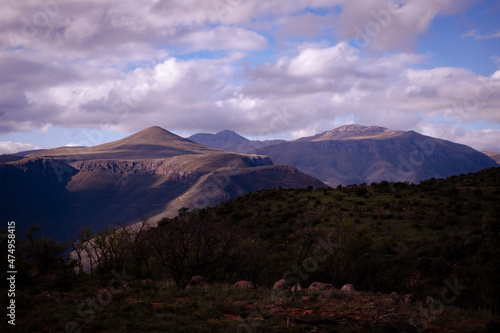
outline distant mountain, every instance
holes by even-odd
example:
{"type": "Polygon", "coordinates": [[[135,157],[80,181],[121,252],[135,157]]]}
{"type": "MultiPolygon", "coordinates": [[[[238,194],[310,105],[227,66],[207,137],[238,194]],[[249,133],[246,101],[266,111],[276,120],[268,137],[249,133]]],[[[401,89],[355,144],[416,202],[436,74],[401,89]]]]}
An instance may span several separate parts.
{"type": "Polygon", "coordinates": [[[274,165],[270,159],[264,156],[231,153],[204,146],[185,139],[158,127],[152,127],[120,140],[92,147],[78,148],[64,147],[36,151],[19,160],[0,164],[0,220],[15,220],[21,233],[28,224],[42,223],[45,234],[62,241],[82,227],[103,228],[121,222],[126,224],[139,221],[141,217],[150,217],[154,222],[164,216],[173,217],[181,207],[196,208],[213,205],[249,192],[265,188],[283,187],[295,188],[311,186],[322,187],[323,183],[291,167],[274,165]]]}
{"type": "Polygon", "coordinates": [[[13,161],[19,160],[31,153],[41,150],[42,149],[35,149],[37,150],[21,151],[16,153],[10,154],[4,154],[0,155],[0,163],[10,162],[13,161]]]}
{"type": "Polygon", "coordinates": [[[268,140],[262,141],[254,140],[250,140],[230,130],[225,130],[215,134],[205,133],[198,133],[186,138],[194,142],[211,147],[222,150],[240,153],[254,153],[259,148],[270,145],[286,142],[286,140],[268,140]]]}
{"type": "Polygon", "coordinates": [[[380,127],[353,125],[347,125],[311,137],[303,138],[257,149],[256,153],[268,156],[276,163],[294,166],[303,172],[317,178],[331,186],[389,181],[405,181],[414,183],[431,178],[443,178],[455,175],[472,172],[491,167],[498,167],[497,163],[488,156],[469,147],[451,142],[422,135],[413,131],[396,131],[380,127]]]}

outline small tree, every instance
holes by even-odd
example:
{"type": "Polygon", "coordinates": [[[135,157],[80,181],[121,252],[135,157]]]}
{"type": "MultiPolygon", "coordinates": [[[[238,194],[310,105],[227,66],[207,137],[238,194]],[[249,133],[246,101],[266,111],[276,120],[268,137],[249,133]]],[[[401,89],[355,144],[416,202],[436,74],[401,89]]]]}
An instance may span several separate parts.
{"type": "Polygon", "coordinates": [[[367,272],[370,261],[371,247],[371,239],[363,233],[357,230],[355,224],[349,219],[344,219],[341,214],[337,214],[337,220],[335,223],[334,230],[330,232],[328,236],[331,240],[331,242],[336,244],[334,252],[329,256],[327,260],[321,263],[322,267],[328,275],[331,281],[336,285],[342,285],[346,283],[356,284],[361,281],[365,272],[367,272]]]}
{"type": "Polygon", "coordinates": [[[228,253],[231,248],[235,246],[237,238],[235,234],[227,230],[222,231],[212,223],[207,223],[200,219],[194,219],[190,222],[184,215],[183,217],[169,220],[156,229],[152,230],[151,237],[153,254],[157,262],[167,270],[173,278],[177,285],[184,288],[188,285],[193,276],[201,274],[209,268],[221,261],[228,253]]]}
{"type": "Polygon", "coordinates": [[[27,259],[34,264],[37,274],[41,275],[52,274],[64,267],[63,253],[66,248],[64,245],[49,238],[35,238],[34,234],[41,229],[41,224],[29,225],[25,235],[26,235],[27,240],[20,242],[20,247],[27,259]]]}
{"type": "Polygon", "coordinates": [[[151,252],[147,237],[148,233],[147,232],[150,227],[150,221],[146,218],[141,218],[141,222],[131,226],[120,225],[124,240],[126,243],[127,256],[130,260],[130,264],[133,265],[137,277],[142,278],[143,267],[149,268],[148,258],[151,252]]]}

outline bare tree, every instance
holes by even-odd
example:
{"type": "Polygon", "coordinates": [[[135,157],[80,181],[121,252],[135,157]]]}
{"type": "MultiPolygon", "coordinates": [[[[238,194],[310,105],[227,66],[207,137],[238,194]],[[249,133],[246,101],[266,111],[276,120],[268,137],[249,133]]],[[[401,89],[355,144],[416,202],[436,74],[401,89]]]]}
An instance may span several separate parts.
{"type": "Polygon", "coordinates": [[[147,240],[148,230],[151,226],[151,224],[147,218],[142,217],[140,222],[131,226],[126,226],[122,224],[119,224],[125,240],[127,244],[126,248],[131,258],[136,272],[136,276],[140,278],[142,275],[143,267],[149,270],[148,258],[150,253],[150,249],[147,240]]]}
{"type": "Polygon", "coordinates": [[[202,274],[207,269],[221,261],[228,253],[231,248],[235,246],[237,239],[235,233],[228,230],[222,230],[211,223],[206,223],[200,219],[190,221],[185,217],[168,220],[168,221],[152,231],[152,246],[153,254],[157,262],[169,272],[178,286],[185,288],[188,284],[193,276],[202,274]]]}
{"type": "Polygon", "coordinates": [[[337,245],[333,254],[329,256],[327,260],[321,263],[331,280],[336,285],[341,285],[347,283],[355,283],[367,269],[370,260],[371,246],[371,239],[358,230],[353,222],[349,219],[345,218],[338,212],[334,224],[334,230],[330,232],[328,237],[337,245]]]}

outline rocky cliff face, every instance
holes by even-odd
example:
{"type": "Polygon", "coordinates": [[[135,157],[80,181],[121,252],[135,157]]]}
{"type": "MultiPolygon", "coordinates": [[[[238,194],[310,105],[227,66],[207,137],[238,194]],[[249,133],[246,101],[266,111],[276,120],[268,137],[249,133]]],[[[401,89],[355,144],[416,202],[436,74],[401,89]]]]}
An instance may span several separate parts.
{"type": "Polygon", "coordinates": [[[321,182],[290,167],[274,166],[271,160],[265,156],[229,153],[202,146],[174,135],[162,129],[154,127],[118,141],[99,146],[86,148],[59,148],[35,152],[20,160],[0,164],[0,219],[16,221],[20,230],[34,223],[42,223],[45,235],[64,241],[82,226],[100,229],[120,223],[134,223],[145,217],[157,220],[165,216],[173,217],[181,207],[196,208],[213,205],[251,191],[272,187],[288,187],[325,186],[321,182]]]}

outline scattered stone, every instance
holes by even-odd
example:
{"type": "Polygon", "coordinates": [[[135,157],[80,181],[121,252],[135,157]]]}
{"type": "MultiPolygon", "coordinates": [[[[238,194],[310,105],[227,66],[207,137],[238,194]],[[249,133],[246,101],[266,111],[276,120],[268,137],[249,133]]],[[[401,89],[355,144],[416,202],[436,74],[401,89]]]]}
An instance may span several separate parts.
{"type": "Polygon", "coordinates": [[[252,282],[248,281],[239,281],[232,285],[236,288],[245,289],[255,289],[255,285],[252,282]]]}
{"type": "Polygon", "coordinates": [[[341,289],[342,292],[354,292],[356,291],[353,285],[351,284],[345,284],[341,289]]]}
{"type": "Polygon", "coordinates": [[[287,289],[288,286],[285,280],[283,279],[281,279],[274,284],[273,289],[274,290],[283,290],[287,289]]]}
{"type": "Polygon", "coordinates": [[[311,290],[317,290],[322,291],[331,289],[335,289],[335,287],[331,284],[319,282],[313,282],[309,287],[308,289],[311,290]]]}

